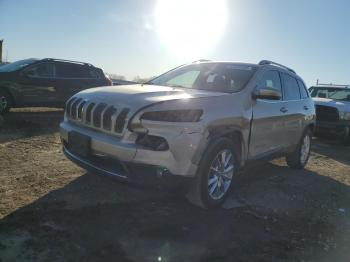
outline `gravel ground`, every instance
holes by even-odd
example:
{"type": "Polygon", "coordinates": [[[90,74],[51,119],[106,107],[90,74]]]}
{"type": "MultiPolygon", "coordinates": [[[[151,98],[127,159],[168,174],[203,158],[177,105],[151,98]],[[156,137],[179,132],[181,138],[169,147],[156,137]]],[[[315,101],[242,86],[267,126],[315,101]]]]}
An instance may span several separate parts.
{"type": "Polygon", "coordinates": [[[0,129],[0,261],[350,261],[350,148],[340,145],[335,141],[314,139],[313,152],[306,170],[298,171],[289,169],[282,158],[268,163],[258,163],[241,174],[233,191],[221,209],[207,211],[192,206],[179,194],[152,191],[148,189],[131,187],[108,178],[86,173],[66,159],[61,151],[58,129],[58,125],[62,118],[62,111],[49,109],[22,109],[13,111],[6,115],[0,129]]]}

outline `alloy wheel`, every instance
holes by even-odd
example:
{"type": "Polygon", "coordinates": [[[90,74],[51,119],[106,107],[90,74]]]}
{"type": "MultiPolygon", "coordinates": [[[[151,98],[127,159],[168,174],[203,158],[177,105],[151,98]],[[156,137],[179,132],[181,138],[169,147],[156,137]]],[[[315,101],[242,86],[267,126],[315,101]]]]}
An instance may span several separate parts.
{"type": "Polygon", "coordinates": [[[309,135],[306,135],[303,140],[301,147],[301,149],[300,160],[302,164],[305,164],[308,158],[310,151],[311,142],[310,137],[309,135]]]}
{"type": "Polygon", "coordinates": [[[224,197],[230,187],[232,180],[234,172],[234,156],[231,150],[226,149],[219,152],[214,159],[210,167],[209,173],[208,186],[208,192],[210,197],[215,200],[218,200],[224,197]]]}

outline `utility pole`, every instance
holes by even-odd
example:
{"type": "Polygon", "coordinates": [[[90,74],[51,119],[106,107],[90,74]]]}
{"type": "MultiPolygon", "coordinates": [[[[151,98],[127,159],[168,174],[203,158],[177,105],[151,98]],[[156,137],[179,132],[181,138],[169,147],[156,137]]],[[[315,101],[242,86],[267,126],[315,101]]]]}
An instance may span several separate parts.
{"type": "Polygon", "coordinates": [[[0,42],[0,63],[2,63],[3,59],[2,61],[2,57],[3,43],[3,39],[1,39],[0,42]]]}

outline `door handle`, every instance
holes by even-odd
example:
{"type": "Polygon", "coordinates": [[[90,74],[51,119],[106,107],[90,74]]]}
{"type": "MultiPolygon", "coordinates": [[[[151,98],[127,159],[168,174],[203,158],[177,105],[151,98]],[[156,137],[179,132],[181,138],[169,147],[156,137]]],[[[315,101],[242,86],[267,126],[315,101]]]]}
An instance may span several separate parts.
{"type": "Polygon", "coordinates": [[[283,107],[279,110],[283,113],[285,113],[289,110],[287,108],[283,107]]]}
{"type": "Polygon", "coordinates": [[[310,108],[308,106],[304,106],[304,110],[308,110],[310,108]]]}

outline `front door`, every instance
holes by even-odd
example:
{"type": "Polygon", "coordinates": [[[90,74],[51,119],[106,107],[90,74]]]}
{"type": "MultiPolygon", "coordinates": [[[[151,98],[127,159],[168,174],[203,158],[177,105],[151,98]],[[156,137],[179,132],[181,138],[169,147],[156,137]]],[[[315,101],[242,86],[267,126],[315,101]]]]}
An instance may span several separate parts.
{"type": "Polygon", "coordinates": [[[54,78],[54,66],[52,62],[44,62],[32,65],[26,68],[21,72],[20,77],[18,89],[21,96],[22,104],[26,106],[49,106],[53,104],[57,98],[56,90],[57,86],[56,87],[57,83],[54,78]]]}
{"type": "MultiPolygon", "coordinates": [[[[284,146],[285,134],[284,130],[285,126],[284,120],[285,110],[285,104],[283,100],[277,100],[257,99],[253,105],[253,118],[251,128],[251,133],[249,149],[249,158],[260,158],[275,152],[282,150],[284,146]]],[[[272,88],[277,90],[282,93],[282,88],[280,75],[278,71],[272,70],[263,73],[259,80],[257,88],[272,88]]]]}

